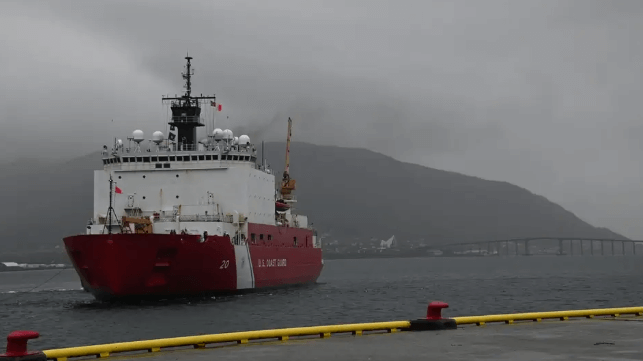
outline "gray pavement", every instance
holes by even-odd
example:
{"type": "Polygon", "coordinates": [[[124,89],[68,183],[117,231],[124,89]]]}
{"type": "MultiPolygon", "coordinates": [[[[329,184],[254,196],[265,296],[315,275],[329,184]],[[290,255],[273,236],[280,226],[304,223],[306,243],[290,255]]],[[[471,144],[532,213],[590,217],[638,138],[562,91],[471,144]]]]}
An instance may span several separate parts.
{"type": "Polygon", "coordinates": [[[159,361],[208,360],[259,360],[263,361],[306,360],[411,360],[415,359],[520,361],[525,360],[643,360],[643,317],[624,317],[616,319],[574,319],[566,321],[546,320],[539,322],[520,322],[515,324],[493,323],[482,326],[468,325],[461,326],[456,330],[370,334],[361,336],[337,335],[324,339],[317,338],[301,340],[275,341],[227,346],[210,346],[205,349],[184,349],[127,356],[114,355],[109,359],[118,360],[159,361]]]}

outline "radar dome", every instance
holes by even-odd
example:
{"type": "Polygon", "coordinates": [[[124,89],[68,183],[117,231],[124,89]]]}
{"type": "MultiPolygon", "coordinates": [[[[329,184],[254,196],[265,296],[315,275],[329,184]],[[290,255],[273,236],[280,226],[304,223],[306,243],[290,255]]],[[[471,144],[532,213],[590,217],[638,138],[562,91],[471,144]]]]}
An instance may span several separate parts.
{"type": "Polygon", "coordinates": [[[164,136],[162,132],[160,131],[155,131],[152,136],[152,141],[157,144],[161,143],[164,139],[164,136]]]}
{"type": "Polygon", "coordinates": [[[143,141],[144,139],[144,134],[142,130],[135,130],[132,134],[133,140],[138,143],[143,141]]]}
{"type": "Polygon", "coordinates": [[[121,139],[117,139],[117,140],[116,142],[118,147],[122,146],[123,144],[122,140],[121,139]]]}
{"type": "Polygon", "coordinates": [[[244,146],[245,146],[249,145],[250,141],[250,139],[248,135],[241,135],[238,139],[238,144],[244,146]]]}
{"type": "Polygon", "coordinates": [[[238,140],[239,138],[235,136],[233,140],[233,144],[236,145],[238,144],[238,140]]]}
{"type": "Polygon", "coordinates": [[[233,132],[229,129],[225,129],[223,132],[224,137],[222,137],[226,140],[233,140],[233,132]]]}
{"type": "Polygon", "coordinates": [[[218,140],[222,140],[224,136],[224,132],[222,129],[218,128],[216,128],[215,130],[214,128],[213,135],[214,139],[218,141],[218,140]]]}

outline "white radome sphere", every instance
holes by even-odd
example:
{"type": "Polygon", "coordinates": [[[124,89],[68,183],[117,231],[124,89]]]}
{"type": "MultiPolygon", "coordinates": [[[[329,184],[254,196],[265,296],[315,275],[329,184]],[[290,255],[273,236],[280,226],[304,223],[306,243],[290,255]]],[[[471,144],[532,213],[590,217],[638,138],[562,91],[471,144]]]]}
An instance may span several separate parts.
{"type": "Polygon", "coordinates": [[[233,144],[236,145],[238,144],[238,140],[239,138],[235,136],[233,140],[233,144]]]}
{"type": "Polygon", "coordinates": [[[213,136],[215,140],[222,140],[224,135],[223,129],[217,128],[213,130],[213,136]]]}
{"type": "Polygon", "coordinates": [[[250,142],[250,139],[248,135],[241,135],[238,139],[238,144],[244,146],[248,146],[250,142]]]}
{"type": "Polygon", "coordinates": [[[164,134],[160,131],[155,131],[152,136],[152,138],[153,142],[158,144],[162,142],[164,139],[164,134]]]}
{"type": "Polygon", "coordinates": [[[133,139],[136,142],[140,142],[144,140],[144,132],[141,130],[136,130],[132,133],[133,139]]]}
{"type": "Polygon", "coordinates": [[[230,129],[226,129],[223,131],[224,135],[224,139],[227,140],[233,140],[233,133],[230,129]]]}

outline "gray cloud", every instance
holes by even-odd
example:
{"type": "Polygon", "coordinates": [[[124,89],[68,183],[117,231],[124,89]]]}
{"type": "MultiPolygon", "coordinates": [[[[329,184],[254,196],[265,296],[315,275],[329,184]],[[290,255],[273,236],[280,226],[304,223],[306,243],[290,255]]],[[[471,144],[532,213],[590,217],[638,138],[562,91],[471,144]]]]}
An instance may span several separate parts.
{"type": "Polygon", "coordinates": [[[225,110],[217,116],[217,125],[271,140],[284,137],[287,116],[295,118],[295,139],[321,144],[366,147],[404,160],[487,178],[510,181],[556,201],[596,225],[610,227],[629,236],[643,239],[643,226],[637,225],[643,199],[639,184],[643,175],[639,163],[643,130],[641,120],[643,40],[638,36],[643,30],[643,4],[639,1],[396,1],[334,1],[314,2],[249,0],[229,2],[111,1],[97,2],[67,1],[49,2],[3,2],[0,23],[3,34],[0,75],[0,116],[4,130],[0,135],[0,150],[14,156],[36,150],[49,155],[69,156],[98,148],[116,134],[123,138],[138,127],[147,133],[165,128],[166,112],[159,101],[162,94],[181,92],[183,57],[188,50],[194,58],[196,92],[216,93],[225,110]],[[23,139],[39,144],[25,150],[23,139]]]}

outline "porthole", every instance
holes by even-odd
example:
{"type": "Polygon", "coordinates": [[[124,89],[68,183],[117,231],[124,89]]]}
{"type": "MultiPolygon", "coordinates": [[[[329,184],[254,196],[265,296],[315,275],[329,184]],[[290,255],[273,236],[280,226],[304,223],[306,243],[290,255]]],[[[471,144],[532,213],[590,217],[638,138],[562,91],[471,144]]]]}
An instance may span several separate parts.
{"type": "Polygon", "coordinates": [[[144,196],[142,196],[142,199],[146,199],[146,197],[144,196]]]}
{"type": "Polygon", "coordinates": [[[146,176],[144,175],[141,177],[146,178],[146,176]]]}
{"type": "Polygon", "coordinates": [[[177,179],[179,176],[177,173],[176,175],[177,179]]]}
{"type": "Polygon", "coordinates": [[[179,195],[176,195],[176,199],[180,198],[179,197],[179,195]]]}
{"type": "Polygon", "coordinates": [[[118,176],[118,179],[121,179],[121,176],[118,176]]]}

